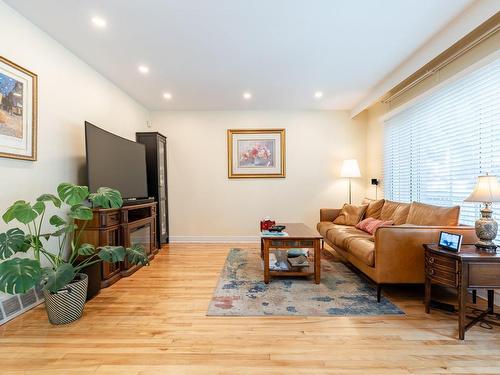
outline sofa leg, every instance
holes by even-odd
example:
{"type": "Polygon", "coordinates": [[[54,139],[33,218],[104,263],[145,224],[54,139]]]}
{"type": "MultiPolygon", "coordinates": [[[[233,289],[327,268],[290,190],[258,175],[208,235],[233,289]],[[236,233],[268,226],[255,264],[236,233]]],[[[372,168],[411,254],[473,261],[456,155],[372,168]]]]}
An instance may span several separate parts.
{"type": "Polygon", "coordinates": [[[381,297],[382,285],[378,284],[377,285],[377,302],[380,303],[381,299],[381,297]]]}
{"type": "Polygon", "coordinates": [[[475,304],[477,303],[477,291],[478,290],[474,289],[472,291],[472,303],[475,304]]]}

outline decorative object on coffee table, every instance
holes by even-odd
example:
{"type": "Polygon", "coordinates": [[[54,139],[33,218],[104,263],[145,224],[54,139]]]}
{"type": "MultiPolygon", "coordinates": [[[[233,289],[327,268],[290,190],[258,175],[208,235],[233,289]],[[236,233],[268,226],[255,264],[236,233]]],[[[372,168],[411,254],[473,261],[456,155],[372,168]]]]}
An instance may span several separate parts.
{"type": "Polygon", "coordinates": [[[430,313],[431,301],[431,287],[433,283],[457,289],[458,295],[459,333],[460,340],[465,339],[465,332],[475,324],[483,319],[488,315],[494,313],[494,289],[500,289],[500,254],[492,254],[485,252],[478,252],[474,245],[462,245],[460,252],[451,251],[440,248],[438,244],[433,244],[429,245],[424,245],[425,251],[425,305],[426,313],[430,313]],[[488,289],[488,305],[487,310],[467,323],[466,320],[466,306],[468,289],[488,289]]]}
{"type": "Polygon", "coordinates": [[[493,241],[497,237],[498,225],[492,216],[493,211],[491,208],[492,202],[500,202],[500,186],[496,177],[488,174],[483,176],[479,176],[475,187],[473,191],[465,200],[467,202],[479,202],[484,203],[484,207],[481,210],[481,216],[475,223],[476,233],[479,240],[475,245],[477,247],[489,251],[495,252],[497,247],[493,241]]]}
{"type": "Polygon", "coordinates": [[[320,243],[321,237],[318,232],[308,227],[302,223],[290,223],[286,224],[281,224],[286,226],[287,236],[283,237],[261,236],[261,256],[264,261],[264,282],[268,284],[271,276],[310,276],[314,275],[314,280],[316,284],[320,283],[321,276],[320,275],[320,243]],[[269,257],[271,248],[277,251],[286,251],[291,248],[310,248],[314,249],[314,262],[312,266],[304,267],[293,267],[288,271],[271,271],[269,267],[269,257]]]}
{"type": "Polygon", "coordinates": [[[285,178],[285,129],[227,129],[228,155],[228,178],[285,178]]]}
{"type": "Polygon", "coordinates": [[[361,175],[358,163],[356,159],[349,159],[343,161],[341,172],[341,177],[348,178],[349,182],[349,204],[353,203],[352,202],[351,193],[351,179],[361,177],[361,175]]]}

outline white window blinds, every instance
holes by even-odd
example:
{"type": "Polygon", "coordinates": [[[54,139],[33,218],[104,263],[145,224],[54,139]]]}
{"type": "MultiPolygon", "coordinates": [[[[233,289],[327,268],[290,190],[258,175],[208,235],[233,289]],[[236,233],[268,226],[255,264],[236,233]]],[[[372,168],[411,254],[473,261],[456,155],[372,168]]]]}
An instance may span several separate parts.
{"type": "MultiPolygon", "coordinates": [[[[416,103],[385,121],[384,136],[384,189],[385,197],[392,200],[407,202],[415,201],[444,206],[461,205],[461,224],[473,224],[479,213],[477,204],[463,202],[475,185],[476,177],[487,172],[500,176],[500,58],[440,88],[416,103]]],[[[498,220],[500,216],[500,205],[494,208],[498,220]]]]}

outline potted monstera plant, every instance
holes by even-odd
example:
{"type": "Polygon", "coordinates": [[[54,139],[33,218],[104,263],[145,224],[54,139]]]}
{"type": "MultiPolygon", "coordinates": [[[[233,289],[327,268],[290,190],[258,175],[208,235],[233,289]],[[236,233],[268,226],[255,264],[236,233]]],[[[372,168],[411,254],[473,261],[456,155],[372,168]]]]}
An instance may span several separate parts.
{"type": "Polygon", "coordinates": [[[88,200],[93,207],[114,208],[122,207],[122,195],[116,190],[105,187],[99,188],[97,192],[90,194],[88,187],[62,182],[57,188],[57,194],[41,194],[34,203],[21,200],[12,204],[2,216],[6,223],[16,221],[23,225],[25,230],[15,227],[0,234],[0,291],[11,294],[24,293],[34,287],[41,287],[45,298],[45,305],[50,322],[54,324],[65,324],[79,319],[82,315],[85,302],[88,282],[87,275],[80,272],[84,268],[101,261],[112,263],[123,261],[126,257],[129,263],[147,265],[148,259],[141,245],[137,245],[127,248],[120,246],[107,246],[96,248],[90,243],[80,243],[80,238],[87,222],[93,218],[93,210],[84,203],[88,200]],[[54,214],[50,216],[46,215],[48,204],[67,212],[60,215],[54,214]]]}

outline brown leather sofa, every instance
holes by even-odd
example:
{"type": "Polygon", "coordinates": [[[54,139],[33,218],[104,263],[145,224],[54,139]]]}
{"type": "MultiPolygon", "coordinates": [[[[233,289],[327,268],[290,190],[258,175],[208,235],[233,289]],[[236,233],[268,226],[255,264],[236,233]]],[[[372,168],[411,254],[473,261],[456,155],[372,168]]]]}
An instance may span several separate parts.
{"type": "Polygon", "coordinates": [[[462,234],[464,244],[477,242],[474,227],[458,225],[460,207],[442,207],[418,203],[414,202],[410,204],[383,200],[374,201],[365,199],[363,203],[368,205],[364,218],[373,217],[377,219],[394,221],[394,225],[379,227],[373,236],[352,226],[333,223],[340,213],[342,209],[320,209],[320,221],[317,226],[318,231],[323,237],[325,242],[344,258],[377,284],[377,298],[379,302],[383,284],[415,284],[424,283],[424,254],[423,243],[437,243],[441,231],[445,231],[462,234]]]}

